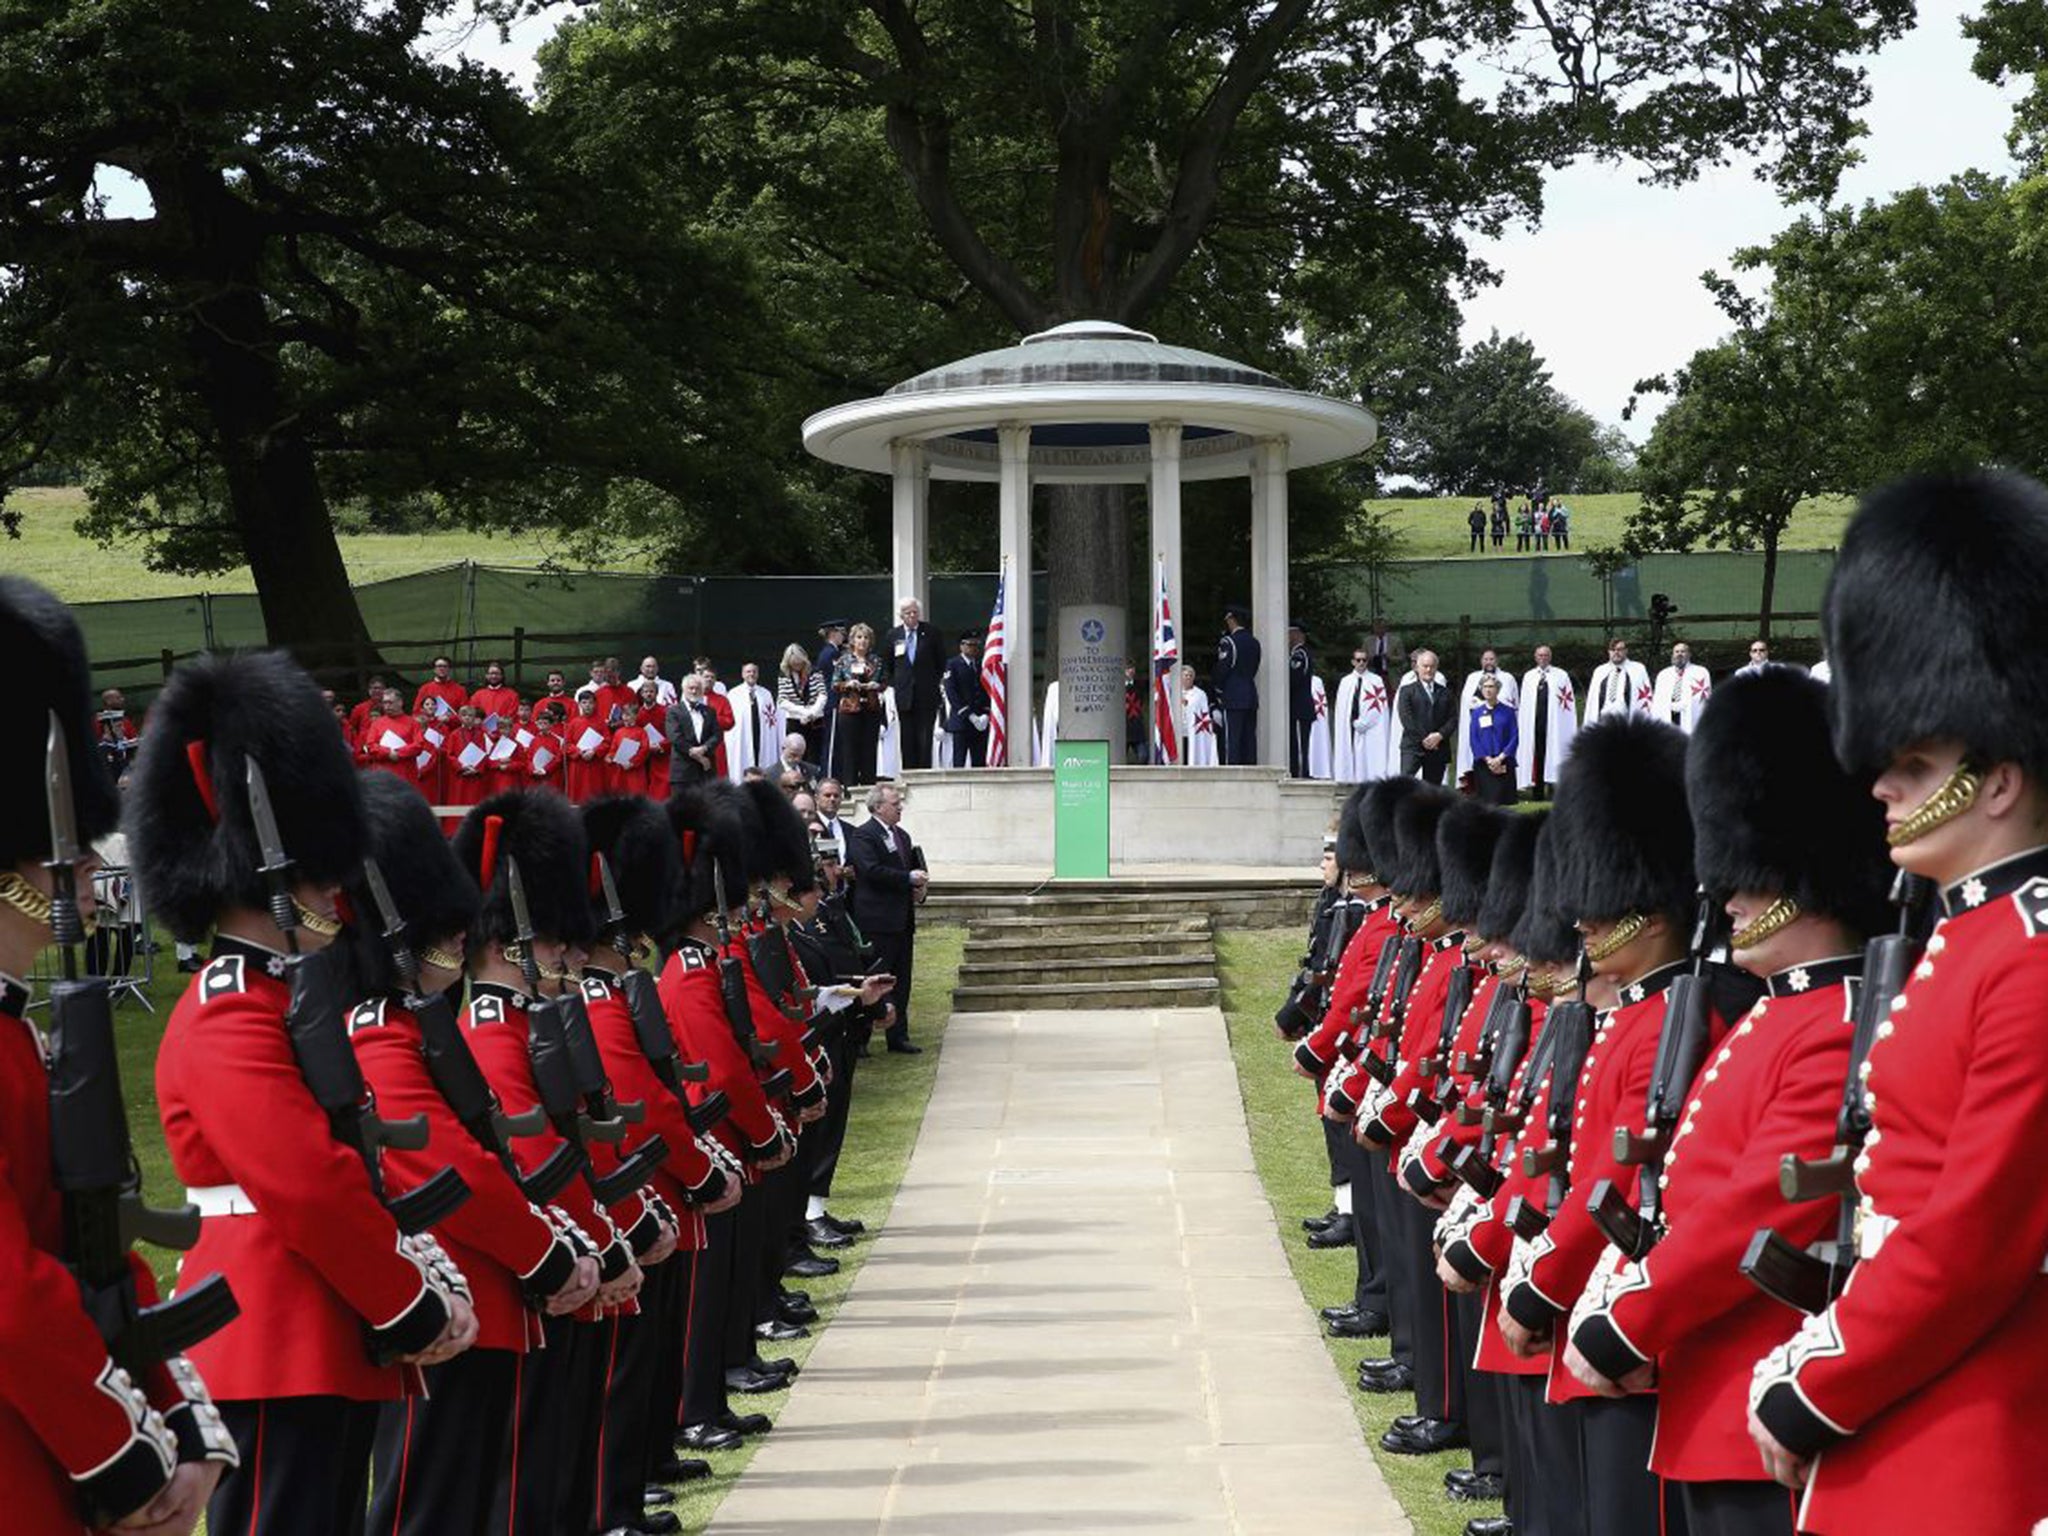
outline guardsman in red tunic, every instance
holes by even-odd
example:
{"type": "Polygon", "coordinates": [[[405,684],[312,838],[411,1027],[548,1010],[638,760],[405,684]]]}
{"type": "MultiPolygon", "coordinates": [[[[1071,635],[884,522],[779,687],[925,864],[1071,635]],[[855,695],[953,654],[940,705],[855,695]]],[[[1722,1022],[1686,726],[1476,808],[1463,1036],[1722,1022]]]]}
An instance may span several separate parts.
{"type": "Polygon", "coordinates": [[[1561,1363],[1569,1314],[1595,1272],[1607,1240],[1587,1207],[1602,1180],[1632,1198],[1637,1170],[1615,1157],[1615,1128],[1640,1129],[1672,982],[1685,971],[1696,896],[1692,829],[1685,796],[1686,736],[1676,728],[1635,715],[1603,718],[1577,736],[1559,784],[1549,835],[1557,840],[1555,904],[1578,925],[1593,972],[1619,987],[1619,1005],[1600,1016],[1575,1084],[1556,1073],[1550,1096],[1571,1092],[1574,1100],[1563,1195],[1539,1236],[1518,1238],[1501,1280],[1500,1332],[1514,1354],[1551,1356],[1546,1413],[1564,1416],[1576,1426],[1584,1469],[1585,1529],[1620,1536],[1660,1532],[1677,1504],[1648,1466],[1657,1405],[1648,1393],[1613,1399],[1597,1396],[1561,1363]]]}
{"type": "Polygon", "coordinates": [[[425,709],[431,718],[442,719],[452,723],[456,712],[469,700],[468,689],[454,678],[452,658],[440,655],[432,661],[432,675],[417,691],[411,709],[416,717],[425,709]]]}
{"type": "MultiPolygon", "coordinates": [[[[26,1015],[34,956],[51,941],[51,823],[45,811],[46,728],[14,732],[0,752],[0,882],[0,1487],[7,1530],[27,1536],[81,1536],[89,1528],[147,1528],[181,1536],[192,1529],[223,1468],[236,1457],[197,1372],[181,1357],[132,1377],[110,1358],[108,1345],[83,1307],[78,1282],[65,1266],[65,1210],[53,1176],[52,1116],[44,1037],[26,1015]]],[[[58,719],[67,747],[77,830],[83,846],[113,830],[118,808],[103,760],[93,745],[86,656],[75,621],[59,600],[21,577],[0,577],[0,652],[20,667],[30,720],[58,719]]],[[[73,875],[83,915],[90,918],[95,857],[87,848],[73,875]]],[[[149,1270],[131,1255],[139,1303],[156,1300],[149,1270]]]]}
{"type": "Polygon", "coordinates": [[[665,808],[686,865],[675,908],[676,945],[660,979],[661,1001],[683,1055],[707,1063],[711,1076],[688,1089],[696,1102],[717,1091],[729,1101],[730,1113],[713,1132],[744,1165],[748,1187],[739,1209],[705,1216],[705,1241],[691,1281],[680,1444],[691,1450],[727,1449],[739,1443],[740,1435],[727,1426],[728,1350],[733,1343],[750,1346],[752,1275],[742,1273],[739,1217],[755,1196],[759,1178],[786,1164],[795,1152],[795,1133],[765,1092],[750,1046],[757,1040],[743,973],[736,977],[738,992],[728,1001],[722,986],[721,932],[742,923],[747,871],[747,823],[737,789],[721,781],[705,781],[672,798],[665,808]],[[730,909],[720,913],[718,895],[721,888],[730,909]]]}
{"type": "Polygon", "coordinates": [[[1889,874],[1881,813],[1867,786],[1841,771],[1829,746],[1825,688],[1798,669],[1771,667],[1724,683],[1700,718],[1688,756],[1688,789],[1700,881],[1736,924],[1728,945],[1734,962],[1765,981],[1767,992],[1698,1067],[1660,1175],[1662,1237],[1640,1262],[1610,1249],[1575,1309],[1565,1363],[1581,1381],[1606,1398],[1655,1383],[1658,1407],[1652,1471],[1676,1483],[1693,1536],[1792,1536],[1793,1498],[1763,1471],[1744,1425],[1752,1367],[1797,1322],[1798,1314],[1749,1283],[1739,1268],[1754,1231],[1768,1227],[1801,1249],[1832,1234],[1836,1202],[1789,1203],[1778,1188],[1783,1154],[1818,1160],[1833,1146],[1865,938],[1885,922],[1889,874]]]}
{"type": "Polygon", "coordinates": [[[170,1015],[156,1066],[157,1096],[172,1166],[206,1219],[181,1273],[226,1276],[242,1311],[237,1321],[193,1349],[242,1456],[208,1504],[212,1532],[348,1533],[361,1524],[369,1448],[380,1404],[404,1396],[414,1371],[457,1356],[476,1338],[476,1317],[444,1258],[398,1230],[358,1150],[339,1139],[301,1071],[288,1032],[288,940],[273,918],[250,810],[248,764],[261,764],[293,874],[301,951],[323,950],[342,929],[341,885],[358,866],[365,832],[358,781],[312,681],[282,653],[200,658],[177,669],[157,700],[126,806],[131,861],[155,915],[184,943],[215,933],[214,954],[170,1015]]]}
{"type": "MultiPolygon", "coordinates": [[[[638,1316],[612,1319],[595,1519],[600,1531],[641,1525],[643,1487],[709,1475],[708,1463],[674,1458],[670,1440],[679,1421],[690,1284],[707,1217],[735,1208],[744,1188],[739,1164],[711,1134],[700,1136],[692,1126],[682,1056],[654,995],[655,979],[633,963],[652,935],[667,931],[681,866],[672,831],[659,808],[641,797],[607,797],[581,808],[594,868],[593,915],[601,930],[582,972],[581,990],[596,1041],[617,1096],[645,1105],[645,1117],[629,1134],[625,1150],[658,1133],[672,1150],[655,1174],[653,1189],[678,1220],[675,1258],[651,1264],[638,1316]],[[638,1030],[627,989],[645,987],[654,1005],[652,1051],[638,1030]],[[615,920],[606,894],[606,874],[621,905],[615,920]]],[[[721,1424],[729,1430],[742,1421],[730,1414],[721,1424]]]]}
{"type": "Polygon", "coordinates": [[[360,917],[339,940],[351,980],[350,995],[365,999],[349,1015],[351,1040],[382,1114],[394,1119],[425,1115],[431,1130],[426,1150],[386,1150],[387,1189],[400,1194],[453,1166],[472,1195],[434,1231],[470,1283],[479,1329],[476,1347],[426,1372],[426,1395],[383,1405],[377,1428],[370,1530],[392,1536],[482,1531],[489,1517],[498,1467],[508,1452],[514,1386],[521,1358],[540,1342],[539,1314],[572,1315],[596,1297],[599,1271],[524,1191],[499,1153],[506,1149],[501,1132],[489,1148],[460,1119],[430,1069],[420,1013],[439,1008],[451,1033],[458,1029],[442,993],[460,984],[466,937],[479,901],[474,882],[454,857],[425,803],[384,776],[372,775],[363,784],[371,855],[405,926],[398,937],[418,966],[409,988],[401,979],[374,903],[361,891],[355,898],[360,917]]]}
{"type": "MultiPolygon", "coordinates": [[[[520,791],[485,800],[466,817],[452,844],[455,856],[481,887],[480,907],[467,939],[471,997],[463,1020],[473,1052],[508,1114],[524,1115],[541,1103],[529,1026],[537,980],[544,996],[555,996],[568,977],[572,954],[594,938],[586,889],[589,861],[576,811],[557,796],[520,791]],[[520,870],[535,935],[527,952],[510,897],[509,865],[520,870]]],[[[522,1358],[514,1380],[513,1454],[501,1470],[490,1529],[512,1536],[535,1536],[569,1527],[571,1509],[586,1513],[586,1491],[594,1480],[595,1442],[584,1438],[601,1413],[600,1311],[542,1318],[545,1347],[522,1358]]],[[[600,1282],[596,1309],[622,1308],[635,1299],[644,1280],[634,1249],[657,1240],[659,1223],[637,1191],[608,1204],[596,1188],[617,1166],[616,1151],[593,1139],[585,1145],[591,1164],[553,1197],[557,1224],[597,1257],[600,1282]]],[[[533,1175],[572,1142],[552,1119],[539,1133],[514,1137],[511,1148],[525,1175],[533,1175]]]]}
{"type": "Polygon", "coordinates": [[[1804,1489],[1798,1529],[1824,1536],[1881,1531],[1967,1531],[1985,1536],[2030,1536],[2048,1514],[2041,1385],[2048,1356],[2048,1198],[2041,1181],[2040,1137],[2048,1116],[2048,679],[2038,666],[2048,624],[2039,584],[2048,562],[2048,490],[2018,475],[1982,472],[1908,480],[1872,493],[1847,529],[1825,604],[1834,747],[1850,770],[1874,775],[1896,866],[1939,883],[1941,919],[1861,1069],[1871,1127],[1856,1161],[1858,1259],[1842,1294],[1759,1361],[1750,1390],[1750,1431],[1772,1476],[1804,1489]]]}

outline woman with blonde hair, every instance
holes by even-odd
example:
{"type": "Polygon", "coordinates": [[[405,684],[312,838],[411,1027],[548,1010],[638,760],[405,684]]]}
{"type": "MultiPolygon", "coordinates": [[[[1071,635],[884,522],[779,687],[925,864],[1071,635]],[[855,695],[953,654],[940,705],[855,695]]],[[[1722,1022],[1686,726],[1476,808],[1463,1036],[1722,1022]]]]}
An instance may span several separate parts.
{"type": "Polygon", "coordinates": [[[848,784],[871,784],[875,782],[876,752],[882,720],[883,667],[873,653],[875,631],[863,621],[850,628],[847,647],[835,661],[832,689],[836,701],[830,774],[848,784]]]}
{"type": "Polygon", "coordinates": [[[805,760],[822,765],[826,762],[829,727],[826,707],[827,679],[811,665],[810,657],[800,645],[792,643],[785,648],[778,670],[777,695],[780,712],[787,727],[801,733],[806,740],[805,760]]]}

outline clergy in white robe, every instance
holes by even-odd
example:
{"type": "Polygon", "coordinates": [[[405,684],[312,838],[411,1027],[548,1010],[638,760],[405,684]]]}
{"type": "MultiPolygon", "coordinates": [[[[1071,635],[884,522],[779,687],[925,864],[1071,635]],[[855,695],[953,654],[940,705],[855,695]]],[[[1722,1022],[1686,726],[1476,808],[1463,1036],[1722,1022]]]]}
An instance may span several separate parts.
{"type": "Polygon", "coordinates": [[[1712,687],[1711,677],[1706,667],[1691,662],[1689,647],[1681,642],[1673,647],[1670,665],[1660,671],[1654,685],[1651,712],[1653,718],[1673,724],[1688,734],[1692,732],[1710,696],[1712,687]]]}
{"type": "Polygon", "coordinates": [[[1206,691],[1190,682],[1183,689],[1183,713],[1189,735],[1184,739],[1184,760],[1190,767],[1212,767],[1218,764],[1218,742],[1216,725],[1206,691]]]}
{"type": "Polygon", "coordinates": [[[1380,676],[1354,660],[1354,669],[1338,681],[1333,714],[1333,771],[1336,781],[1352,783],[1382,778],[1388,774],[1391,707],[1388,686],[1380,676]]]}
{"type": "Polygon", "coordinates": [[[1517,786],[1523,791],[1538,789],[1540,798],[1557,783],[1578,727],[1577,696],[1569,673],[1554,664],[1550,646],[1537,646],[1534,655],[1535,665],[1521,678],[1517,764],[1517,786]]]}
{"type": "Polygon", "coordinates": [[[1608,646],[1608,659],[1595,669],[1589,681],[1584,699],[1583,724],[1589,725],[1604,714],[1649,713],[1652,700],[1652,684],[1647,670],[1641,663],[1628,660],[1626,643],[1616,638],[1608,646]]]}
{"type": "Polygon", "coordinates": [[[1050,766],[1052,749],[1058,738],[1059,698],[1059,683],[1056,678],[1046,686],[1041,716],[1034,726],[1034,766],[1050,766]]]}
{"type": "MultiPolygon", "coordinates": [[[[1519,700],[1516,682],[1512,675],[1499,669],[1496,652],[1490,647],[1481,652],[1479,668],[1468,674],[1461,691],[1458,718],[1461,724],[1471,718],[1471,711],[1480,701],[1480,686],[1487,677],[1493,677],[1500,685],[1499,702],[1517,709],[1519,700]]],[[[1469,733],[1461,728],[1459,732],[1454,781],[1462,781],[1472,766],[1471,748],[1466,738],[1469,733]]]]}
{"type": "Polygon", "coordinates": [[[877,741],[876,773],[878,781],[900,779],[902,772],[901,734],[902,724],[897,707],[893,687],[883,689],[881,697],[883,712],[883,722],[877,741]]]}
{"type": "Polygon", "coordinates": [[[779,755],[783,733],[775,691],[760,684],[757,665],[749,661],[742,668],[742,682],[726,691],[726,698],[733,711],[734,723],[725,738],[728,777],[737,782],[749,768],[767,769],[779,755]]]}
{"type": "Polygon", "coordinates": [[[1324,683],[1320,676],[1311,675],[1311,688],[1313,713],[1310,725],[1307,759],[1308,777],[1327,781],[1332,778],[1332,750],[1329,715],[1329,700],[1324,683]]]}
{"type": "Polygon", "coordinates": [[[1402,776],[1401,751],[1405,733],[1400,720],[1397,704],[1400,691],[1416,680],[1416,673],[1411,669],[1404,673],[1397,684],[1389,689],[1388,711],[1390,724],[1387,733],[1387,756],[1381,777],[1402,776]]]}

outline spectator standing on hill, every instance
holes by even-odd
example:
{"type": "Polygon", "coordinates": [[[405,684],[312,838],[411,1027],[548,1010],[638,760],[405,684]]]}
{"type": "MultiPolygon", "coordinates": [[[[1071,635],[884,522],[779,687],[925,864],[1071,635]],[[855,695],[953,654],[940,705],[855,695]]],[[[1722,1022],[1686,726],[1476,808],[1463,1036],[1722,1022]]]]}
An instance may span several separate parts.
{"type": "Polygon", "coordinates": [[[1540,506],[1534,511],[1535,525],[1535,549],[1539,552],[1547,551],[1550,528],[1550,516],[1548,508],[1540,506]]]}
{"type": "Polygon", "coordinates": [[[1483,552],[1487,525],[1486,514],[1480,505],[1475,503],[1468,514],[1467,521],[1469,533],[1469,543],[1468,552],[1483,552]]]}
{"type": "Polygon", "coordinates": [[[1566,550],[1570,549],[1569,530],[1569,509],[1566,504],[1559,502],[1550,508],[1550,533],[1558,550],[1566,550]]]}
{"type": "Polygon", "coordinates": [[[1533,507],[1525,502],[1518,511],[1516,523],[1516,552],[1530,552],[1535,530],[1535,516],[1533,507]]]}
{"type": "Polygon", "coordinates": [[[1503,549],[1509,525],[1508,513],[1504,499],[1496,495],[1490,521],[1491,547],[1497,551],[1503,549]]]}

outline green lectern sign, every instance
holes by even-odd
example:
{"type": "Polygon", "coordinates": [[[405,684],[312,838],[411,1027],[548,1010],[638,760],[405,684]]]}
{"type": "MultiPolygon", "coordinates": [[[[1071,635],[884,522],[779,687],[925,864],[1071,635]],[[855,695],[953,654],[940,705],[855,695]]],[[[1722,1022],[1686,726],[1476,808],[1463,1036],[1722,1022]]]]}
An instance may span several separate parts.
{"type": "Polygon", "coordinates": [[[1055,877],[1066,879],[1107,879],[1110,868],[1109,843],[1110,805],[1109,743],[1101,741],[1060,741],[1054,755],[1055,832],[1055,877]]]}

